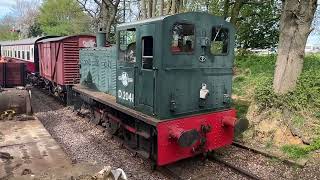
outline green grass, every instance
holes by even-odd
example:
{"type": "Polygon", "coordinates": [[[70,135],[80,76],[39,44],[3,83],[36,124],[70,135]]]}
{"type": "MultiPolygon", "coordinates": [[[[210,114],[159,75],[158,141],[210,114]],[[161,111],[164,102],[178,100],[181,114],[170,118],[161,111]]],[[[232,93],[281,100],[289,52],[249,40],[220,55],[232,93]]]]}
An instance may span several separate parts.
{"type": "Polygon", "coordinates": [[[302,127],[305,121],[304,117],[303,117],[300,115],[295,115],[292,120],[293,124],[298,127],[302,127]]]}
{"type": "Polygon", "coordinates": [[[258,105],[260,109],[277,108],[283,109],[285,108],[294,111],[299,111],[307,109],[313,112],[319,112],[314,114],[319,118],[320,106],[320,54],[316,55],[308,55],[305,59],[303,71],[298,80],[297,86],[295,90],[285,95],[280,96],[276,95],[273,91],[272,85],[275,66],[276,58],[275,56],[245,56],[237,57],[235,63],[236,69],[236,73],[233,84],[233,91],[235,95],[242,96],[255,101],[258,105]]]}
{"type": "MultiPolygon", "coordinates": [[[[297,85],[295,90],[285,95],[276,95],[273,91],[272,85],[276,59],[276,56],[254,56],[256,55],[240,56],[236,57],[235,64],[235,75],[233,83],[233,92],[235,96],[240,96],[244,99],[255,103],[261,111],[267,110],[273,108],[281,110],[287,110],[293,114],[291,114],[293,125],[299,128],[305,128],[304,131],[308,131],[315,136],[312,144],[308,146],[286,145],[282,147],[282,151],[292,158],[298,158],[306,156],[311,152],[320,149],[320,137],[320,129],[315,127],[311,129],[307,126],[305,126],[305,123],[313,124],[314,123],[320,125],[320,54],[308,55],[305,58],[303,71],[298,80],[297,85]],[[316,120],[313,122],[309,122],[311,118],[316,120]],[[311,117],[305,117],[306,115],[311,117]]],[[[247,112],[248,107],[235,101],[235,106],[238,111],[238,117],[245,117],[247,112]]],[[[265,146],[272,146],[268,142],[265,146]]]]}
{"type": "Polygon", "coordinates": [[[237,56],[235,61],[236,73],[233,84],[233,90],[236,95],[243,96],[251,96],[250,92],[252,92],[253,88],[262,81],[265,81],[265,79],[274,77],[273,76],[275,63],[276,61],[276,57],[274,56],[237,56]]]}
{"type": "Polygon", "coordinates": [[[314,141],[314,142],[307,146],[291,145],[286,145],[282,147],[282,151],[287,154],[290,158],[297,159],[302,158],[307,156],[313,151],[320,149],[320,138],[319,138],[314,141]]]}

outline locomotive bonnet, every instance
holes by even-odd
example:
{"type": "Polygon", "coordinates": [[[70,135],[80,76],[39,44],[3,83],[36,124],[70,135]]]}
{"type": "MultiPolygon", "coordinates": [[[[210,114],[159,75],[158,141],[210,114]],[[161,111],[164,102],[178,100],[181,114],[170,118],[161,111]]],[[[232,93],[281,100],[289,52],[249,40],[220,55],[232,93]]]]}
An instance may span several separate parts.
{"type": "Polygon", "coordinates": [[[152,159],[158,165],[165,165],[200,153],[204,153],[232,143],[236,113],[231,107],[231,94],[234,57],[235,31],[234,27],[222,18],[205,13],[194,12],[159,17],[140,21],[121,24],[117,28],[117,44],[109,47],[88,48],[80,51],[81,75],[81,84],[73,87],[79,102],[76,106],[85,105],[91,109],[93,121],[101,124],[110,129],[111,133],[121,138],[128,148],[147,158],[152,159]]]}

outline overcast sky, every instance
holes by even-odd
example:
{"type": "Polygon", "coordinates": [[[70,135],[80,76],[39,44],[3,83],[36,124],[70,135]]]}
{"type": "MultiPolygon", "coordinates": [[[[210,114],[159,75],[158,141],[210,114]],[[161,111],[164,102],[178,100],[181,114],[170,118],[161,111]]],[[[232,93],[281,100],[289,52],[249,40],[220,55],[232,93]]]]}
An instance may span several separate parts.
{"type": "MultiPolygon", "coordinates": [[[[10,11],[11,6],[15,4],[15,0],[0,0],[0,18],[1,18],[7,14],[11,12],[10,11]]],[[[320,35],[319,33],[316,35],[311,35],[309,38],[308,43],[313,44],[320,44],[320,35]]],[[[318,25],[319,27],[320,25],[320,24],[318,25]]],[[[320,7],[318,7],[319,8],[320,10],[320,7]]],[[[319,16],[318,18],[320,18],[319,16]]],[[[320,2],[319,3],[320,5],[320,2]]],[[[319,28],[320,30],[320,27],[319,28]]]]}
{"type": "Polygon", "coordinates": [[[13,0],[0,0],[0,18],[4,16],[10,12],[10,10],[11,6],[15,4],[15,1],[13,0]]]}

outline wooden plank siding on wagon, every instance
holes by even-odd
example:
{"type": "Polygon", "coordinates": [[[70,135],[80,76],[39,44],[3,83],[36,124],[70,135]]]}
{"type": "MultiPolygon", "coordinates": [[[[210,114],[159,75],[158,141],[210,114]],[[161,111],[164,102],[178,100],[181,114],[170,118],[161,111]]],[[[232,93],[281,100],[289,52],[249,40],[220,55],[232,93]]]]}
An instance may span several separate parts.
{"type": "Polygon", "coordinates": [[[106,105],[117,110],[125,113],[146,123],[155,126],[160,122],[164,122],[144,114],[134,110],[126,107],[117,103],[116,101],[116,97],[114,96],[112,96],[103,92],[96,91],[87,87],[78,84],[73,86],[73,90],[78,93],[80,93],[89,97],[96,101],[106,105]]]}

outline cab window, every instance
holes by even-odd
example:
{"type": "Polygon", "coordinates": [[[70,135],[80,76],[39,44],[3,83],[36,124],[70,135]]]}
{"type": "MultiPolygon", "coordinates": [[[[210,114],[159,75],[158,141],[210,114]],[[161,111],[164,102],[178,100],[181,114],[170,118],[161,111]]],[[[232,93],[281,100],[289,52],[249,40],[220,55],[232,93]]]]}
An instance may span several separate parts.
{"type": "Polygon", "coordinates": [[[119,61],[122,62],[130,63],[131,64],[136,62],[136,33],[135,29],[127,29],[129,30],[120,31],[119,34],[119,61]]]}
{"type": "Polygon", "coordinates": [[[228,29],[220,27],[213,27],[212,29],[211,42],[211,46],[210,50],[213,55],[225,55],[228,53],[228,49],[229,33],[228,29]]]}
{"type": "Polygon", "coordinates": [[[172,31],[172,35],[171,52],[175,54],[178,53],[188,52],[192,52],[194,51],[195,39],[195,28],[193,24],[181,23],[175,23],[173,26],[172,31]]]}
{"type": "Polygon", "coordinates": [[[147,36],[142,38],[142,68],[145,69],[152,69],[153,67],[153,37],[151,36],[147,36]]]}

